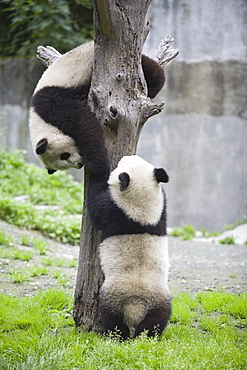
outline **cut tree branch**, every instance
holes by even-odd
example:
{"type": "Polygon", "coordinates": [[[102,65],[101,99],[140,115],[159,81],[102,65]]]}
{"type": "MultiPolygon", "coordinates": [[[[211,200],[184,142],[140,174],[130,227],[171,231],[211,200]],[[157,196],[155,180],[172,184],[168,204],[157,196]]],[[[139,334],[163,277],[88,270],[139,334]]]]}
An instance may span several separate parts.
{"type": "Polygon", "coordinates": [[[168,35],[163,39],[161,39],[160,43],[157,49],[154,54],[154,60],[156,60],[160,65],[164,67],[165,65],[177,56],[179,52],[178,49],[174,49],[168,50],[170,48],[171,44],[174,40],[175,39],[168,35]]]}
{"type": "Polygon", "coordinates": [[[163,110],[164,106],[164,102],[157,103],[153,103],[149,98],[143,97],[142,100],[142,108],[140,121],[142,125],[151,117],[155,115],[160,113],[163,110]]]}
{"type": "Polygon", "coordinates": [[[54,48],[50,46],[45,46],[47,47],[42,46],[38,46],[37,51],[37,55],[36,55],[38,59],[45,67],[49,67],[55,60],[59,58],[62,54],[60,53],[54,48]]]}
{"type": "MultiPolygon", "coordinates": [[[[178,49],[173,49],[167,50],[170,48],[171,44],[174,40],[175,39],[170,36],[166,36],[165,38],[161,40],[159,45],[157,49],[154,54],[154,60],[156,60],[161,66],[165,66],[165,65],[176,57],[179,53],[178,49]]],[[[38,46],[37,51],[37,55],[36,55],[38,59],[45,67],[49,67],[55,60],[59,58],[62,54],[59,52],[54,48],[50,46],[38,46]]],[[[115,77],[120,80],[121,80],[122,77],[120,73],[119,75],[115,77]]],[[[148,33],[148,29],[146,29],[146,34],[148,33]]],[[[145,40],[146,36],[144,36],[145,40]]],[[[147,27],[148,28],[148,24],[147,27]]]]}

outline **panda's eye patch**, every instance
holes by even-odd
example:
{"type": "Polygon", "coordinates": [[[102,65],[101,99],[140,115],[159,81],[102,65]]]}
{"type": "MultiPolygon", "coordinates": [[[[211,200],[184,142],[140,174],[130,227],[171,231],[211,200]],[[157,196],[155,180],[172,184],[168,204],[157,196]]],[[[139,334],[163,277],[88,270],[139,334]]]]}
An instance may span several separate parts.
{"type": "Polygon", "coordinates": [[[70,153],[66,152],[65,152],[61,154],[60,157],[61,160],[66,160],[70,157],[70,153]]]}

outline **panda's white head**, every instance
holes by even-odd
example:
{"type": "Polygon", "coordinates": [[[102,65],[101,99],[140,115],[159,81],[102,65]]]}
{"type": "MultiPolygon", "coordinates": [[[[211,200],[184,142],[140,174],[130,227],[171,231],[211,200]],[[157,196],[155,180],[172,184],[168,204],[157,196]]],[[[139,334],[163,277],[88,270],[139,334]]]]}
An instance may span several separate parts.
{"type": "Polygon", "coordinates": [[[155,225],[159,220],[163,211],[165,199],[160,183],[162,182],[167,183],[169,178],[166,172],[163,168],[156,168],[151,164],[136,155],[124,156],[120,161],[116,169],[111,172],[108,183],[111,196],[116,205],[124,211],[126,215],[135,221],[145,225],[155,225]]]}
{"type": "Polygon", "coordinates": [[[49,174],[53,173],[57,170],[65,170],[70,168],[74,168],[79,169],[83,167],[84,163],[82,155],[80,154],[73,138],[65,134],[56,127],[46,123],[35,111],[31,109],[30,112],[30,132],[33,149],[39,159],[47,169],[49,174]]]}

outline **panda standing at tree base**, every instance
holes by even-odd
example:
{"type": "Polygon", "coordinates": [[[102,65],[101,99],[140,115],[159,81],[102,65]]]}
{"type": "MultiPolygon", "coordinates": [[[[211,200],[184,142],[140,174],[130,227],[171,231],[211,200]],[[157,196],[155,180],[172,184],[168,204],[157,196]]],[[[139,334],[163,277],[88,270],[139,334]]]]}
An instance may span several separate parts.
{"type": "Polygon", "coordinates": [[[110,174],[109,178],[100,176],[90,176],[88,192],[88,210],[93,223],[97,229],[102,229],[102,241],[99,247],[100,262],[104,276],[104,282],[101,288],[99,305],[101,321],[105,333],[116,332],[123,339],[129,338],[132,331],[134,337],[138,336],[141,332],[146,331],[148,336],[161,335],[169,319],[171,312],[171,300],[168,285],[168,269],[169,265],[166,229],[166,203],[165,194],[160,184],[168,182],[168,175],[164,169],[155,167],[138,156],[134,155],[123,157],[114,171],[110,174]]]}

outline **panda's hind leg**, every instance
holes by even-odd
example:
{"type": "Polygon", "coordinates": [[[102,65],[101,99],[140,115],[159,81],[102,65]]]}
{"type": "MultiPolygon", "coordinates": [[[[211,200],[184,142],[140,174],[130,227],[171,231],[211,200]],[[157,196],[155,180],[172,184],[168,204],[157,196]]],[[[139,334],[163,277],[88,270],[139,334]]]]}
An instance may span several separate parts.
{"type": "Polygon", "coordinates": [[[164,85],[165,81],[165,76],[163,68],[155,61],[152,59],[144,55],[142,55],[142,64],[144,76],[147,84],[148,92],[148,97],[153,98],[157,95],[164,85]]]}
{"type": "Polygon", "coordinates": [[[146,332],[148,337],[153,337],[156,335],[160,336],[163,332],[171,315],[171,303],[170,299],[167,299],[155,307],[149,309],[145,317],[142,322],[135,327],[134,337],[135,337],[139,336],[142,332],[146,332]]]}
{"type": "Polygon", "coordinates": [[[125,340],[130,337],[130,332],[128,326],[124,323],[122,315],[117,314],[110,309],[108,305],[108,307],[101,302],[100,305],[100,317],[101,323],[103,327],[104,334],[108,334],[112,333],[117,335],[121,340],[125,340]]]}

